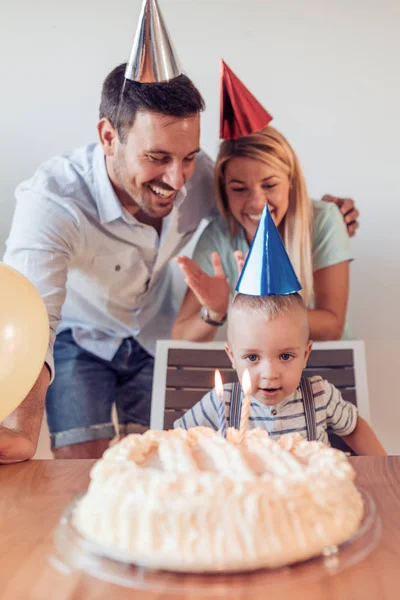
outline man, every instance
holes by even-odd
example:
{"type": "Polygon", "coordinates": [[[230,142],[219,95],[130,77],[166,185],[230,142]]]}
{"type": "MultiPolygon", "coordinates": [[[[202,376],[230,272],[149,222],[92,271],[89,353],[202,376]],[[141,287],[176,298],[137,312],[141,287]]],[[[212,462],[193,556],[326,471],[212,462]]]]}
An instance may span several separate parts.
{"type": "MultiPolygon", "coordinates": [[[[115,402],[121,434],[142,431],[149,423],[154,348],[156,338],[169,338],[176,311],[169,262],[189,240],[203,218],[209,217],[214,211],[212,161],[199,150],[200,114],[204,106],[201,95],[190,80],[176,71],[168,81],[161,75],[150,83],[127,79],[124,64],[109,73],[103,86],[98,127],[99,142],[53,159],[41,166],[31,180],[20,185],[16,192],[17,204],[4,261],[25,274],[39,290],[48,308],[51,332],[51,342],[45,364],[33,389],[15,413],[0,426],[0,463],[26,460],[34,455],[42,419],[45,398],[53,451],[56,458],[95,458],[101,456],[115,433],[111,418],[111,406],[115,402]],[[57,376],[49,388],[56,369],[57,376]]],[[[348,221],[356,217],[351,203],[344,206],[348,221]]]]}
{"type": "MultiPolygon", "coordinates": [[[[119,103],[126,65],[121,65],[108,76],[103,87],[98,128],[100,143],[51,160],[40,168],[32,179],[17,188],[17,206],[4,261],[26,274],[36,285],[45,301],[49,313],[52,345],[59,325],[59,335],[54,348],[57,376],[47,395],[47,412],[55,457],[100,456],[115,434],[111,420],[111,404],[116,400],[121,434],[139,430],[132,423],[146,427],[149,421],[154,347],[157,337],[169,337],[171,325],[176,312],[168,263],[186,243],[203,218],[209,216],[213,207],[212,163],[200,150],[200,112],[203,108],[203,99],[187,77],[180,75],[169,82],[146,84],[126,82],[121,107],[119,103]]],[[[44,391],[55,368],[50,348],[41,378],[40,394],[44,391]]]]}

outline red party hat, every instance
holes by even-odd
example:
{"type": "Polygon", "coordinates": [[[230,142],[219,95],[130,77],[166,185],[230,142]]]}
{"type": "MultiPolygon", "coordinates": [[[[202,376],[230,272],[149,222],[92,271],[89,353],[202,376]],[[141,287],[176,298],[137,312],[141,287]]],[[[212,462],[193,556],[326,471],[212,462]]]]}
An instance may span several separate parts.
{"type": "Polygon", "coordinates": [[[225,140],[234,139],[254,133],[259,131],[266,127],[273,117],[268,113],[231,70],[224,61],[221,61],[220,90],[220,138],[225,140]]]}

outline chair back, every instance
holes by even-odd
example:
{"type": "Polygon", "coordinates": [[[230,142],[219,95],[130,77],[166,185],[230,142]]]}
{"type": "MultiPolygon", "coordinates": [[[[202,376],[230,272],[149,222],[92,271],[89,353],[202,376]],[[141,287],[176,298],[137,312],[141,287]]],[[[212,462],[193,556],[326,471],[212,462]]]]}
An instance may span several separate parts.
{"type": "MultiPolygon", "coordinates": [[[[173,427],[173,423],[214,387],[214,369],[220,369],[224,383],[237,382],[237,376],[224,349],[224,342],[201,343],[170,340],[157,341],[150,424],[152,429],[169,429],[173,427]]],[[[333,384],[340,390],[344,399],[356,405],[361,416],[369,421],[369,407],[364,341],[315,342],[304,373],[308,376],[319,375],[333,384]]],[[[338,436],[332,435],[331,442],[333,446],[349,451],[347,447],[338,436]]]]}

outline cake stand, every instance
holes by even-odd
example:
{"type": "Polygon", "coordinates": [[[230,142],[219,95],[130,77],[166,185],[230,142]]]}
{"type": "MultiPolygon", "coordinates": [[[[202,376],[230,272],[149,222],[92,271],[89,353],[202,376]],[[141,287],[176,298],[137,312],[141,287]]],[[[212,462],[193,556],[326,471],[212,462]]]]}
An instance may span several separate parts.
{"type": "Polygon", "coordinates": [[[177,573],[150,569],[143,565],[133,565],[123,561],[123,557],[106,555],[105,550],[83,538],[74,526],[72,516],[75,508],[82,494],[76,497],[62,516],[54,535],[54,547],[50,560],[54,567],[66,574],[76,571],[85,572],[94,577],[126,588],[168,592],[174,594],[186,594],[195,590],[197,595],[204,594],[225,595],[230,592],[240,592],[260,589],[264,590],[270,586],[292,586],[304,581],[314,581],[334,575],[356,564],[368,555],[375,547],[380,535],[381,525],[373,499],[365,490],[358,488],[364,503],[364,515],[358,531],[354,535],[339,546],[326,547],[321,554],[311,559],[278,569],[260,569],[256,571],[236,573],[222,573],[216,572],[203,574],[177,573]]]}

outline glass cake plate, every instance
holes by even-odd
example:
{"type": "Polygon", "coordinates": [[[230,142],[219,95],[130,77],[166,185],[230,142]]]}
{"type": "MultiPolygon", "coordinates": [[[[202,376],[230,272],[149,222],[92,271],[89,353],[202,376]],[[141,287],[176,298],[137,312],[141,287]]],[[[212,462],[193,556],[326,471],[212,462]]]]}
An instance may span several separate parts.
{"type": "Polygon", "coordinates": [[[308,560],[277,569],[262,569],[250,572],[201,574],[179,573],[150,569],[143,566],[130,564],[106,555],[105,550],[84,538],[74,527],[72,516],[76,506],[83,494],[77,495],[62,516],[54,535],[54,546],[50,561],[59,570],[66,574],[76,571],[82,571],[98,579],[124,587],[135,589],[167,591],[174,594],[185,593],[195,589],[197,594],[210,594],[223,595],[234,590],[235,592],[264,589],[268,586],[296,585],[301,581],[313,581],[336,574],[360,561],[373,551],[380,536],[381,525],[373,499],[364,489],[358,488],[364,503],[364,515],[359,529],[354,535],[339,546],[333,546],[325,549],[320,555],[308,560]]]}

